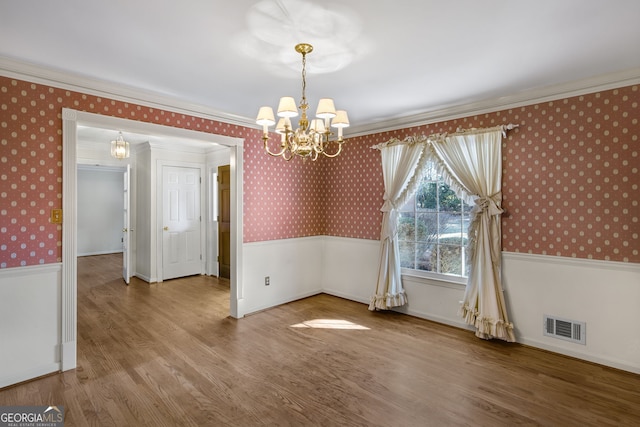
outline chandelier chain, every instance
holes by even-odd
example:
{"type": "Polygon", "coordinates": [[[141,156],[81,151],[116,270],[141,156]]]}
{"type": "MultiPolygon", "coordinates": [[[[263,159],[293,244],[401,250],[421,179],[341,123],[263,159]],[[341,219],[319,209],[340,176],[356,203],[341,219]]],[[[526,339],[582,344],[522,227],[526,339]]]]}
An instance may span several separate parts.
{"type": "Polygon", "coordinates": [[[306,54],[303,53],[302,56],[302,104],[306,104],[306,54]]]}

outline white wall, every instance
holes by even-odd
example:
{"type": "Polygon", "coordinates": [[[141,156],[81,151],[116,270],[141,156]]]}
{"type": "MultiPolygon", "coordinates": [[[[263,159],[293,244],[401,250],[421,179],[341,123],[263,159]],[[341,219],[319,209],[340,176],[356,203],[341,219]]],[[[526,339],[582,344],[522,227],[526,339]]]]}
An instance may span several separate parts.
{"type": "Polygon", "coordinates": [[[61,264],[49,264],[40,266],[0,269],[0,388],[60,370],[61,314],[61,264]]]}
{"type": "Polygon", "coordinates": [[[322,292],[323,254],[324,237],[319,236],[251,243],[244,243],[243,248],[243,282],[241,299],[239,303],[241,313],[250,313],[284,303],[317,294],[322,292]],[[270,286],[265,286],[265,276],[270,276],[270,286]]]}
{"type": "MultiPolygon", "coordinates": [[[[635,264],[509,253],[503,253],[503,281],[510,319],[514,323],[517,342],[633,372],[640,373],[640,265],[635,264]],[[543,314],[586,322],[586,346],[543,336],[543,314]]],[[[379,243],[375,241],[329,237],[324,237],[323,249],[325,262],[322,288],[324,292],[368,304],[370,295],[374,293],[376,284],[379,243]]],[[[459,304],[464,294],[464,286],[409,277],[402,277],[409,301],[408,305],[398,310],[412,315],[467,329],[458,314],[459,304]]]]}
{"type": "Polygon", "coordinates": [[[152,251],[151,241],[152,227],[150,223],[152,219],[151,214],[151,205],[155,206],[152,201],[152,195],[156,192],[152,190],[152,182],[151,155],[150,147],[147,145],[136,151],[136,194],[135,199],[136,212],[135,216],[136,256],[133,260],[135,275],[140,278],[149,282],[155,281],[152,277],[151,263],[152,251]]]}
{"type": "Polygon", "coordinates": [[[124,204],[123,195],[123,181],[124,171],[116,168],[78,166],[77,185],[77,194],[78,242],[77,251],[80,256],[122,252],[122,239],[124,222],[123,217],[124,204]]]}
{"type": "Polygon", "coordinates": [[[532,346],[635,372],[640,374],[640,264],[636,264],[513,253],[503,253],[503,279],[506,299],[514,324],[517,341],[532,346]],[[567,319],[586,322],[586,346],[543,336],[543,318],[545,314],[567,319]]]}

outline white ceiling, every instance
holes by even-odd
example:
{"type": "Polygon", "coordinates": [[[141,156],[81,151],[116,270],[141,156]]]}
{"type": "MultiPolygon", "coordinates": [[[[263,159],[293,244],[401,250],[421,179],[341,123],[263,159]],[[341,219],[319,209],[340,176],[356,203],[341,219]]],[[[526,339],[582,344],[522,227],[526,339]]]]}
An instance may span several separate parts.
{"type": "Polygon", "coordinates": [[[305,41],[316,47],[307,57],[307,96],[313,112],[319,97],[333,97],[338,109],[347,109],[352,125],[357,127],[510,96],[602,76],[640,76],[640,0],[454,0],[356,0],[342,1],[264,0],[196,0],[174,1],[146,0],[51,0],[29,1],[0,1],[0,71],[15,68],[15,63],[35,65],[72,76],[71,82],[92,82],[102,88],[116,84],[135,89],[142,99],[168,99],[223,114],[252,124],[261,104],[276,108],[279,96],[301,97],[301,56],[294,51],[294,44],[305,41]]]}

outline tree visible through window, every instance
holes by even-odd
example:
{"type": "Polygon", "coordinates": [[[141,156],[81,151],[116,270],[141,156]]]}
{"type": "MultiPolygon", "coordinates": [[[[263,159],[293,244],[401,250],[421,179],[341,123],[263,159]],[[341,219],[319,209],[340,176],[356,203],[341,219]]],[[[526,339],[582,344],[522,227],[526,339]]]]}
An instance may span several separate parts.
{"type": "Polygon", "coordinates": [[[433,163],[428,163],[428,168],[414,196],[400,209],[398,231],[401,267],[405,268],[465,277],[469,274],[466,270],[467,242],[467,231],[470,219],[471,207],[458,198],[438,174],[433,163]]]}

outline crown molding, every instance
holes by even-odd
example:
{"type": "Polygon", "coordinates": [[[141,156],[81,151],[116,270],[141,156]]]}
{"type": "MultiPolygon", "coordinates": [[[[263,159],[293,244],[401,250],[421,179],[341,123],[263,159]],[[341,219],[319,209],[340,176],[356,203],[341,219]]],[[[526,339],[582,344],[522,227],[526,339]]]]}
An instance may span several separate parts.
{"type": "Polygon", "coordinates": [[[253,119],[227,113],[202,105],[191,103],[138,88],[107,82],[101,80],[74,74],[6,57],[0,55],[0,75],[17,79],[101,97],[167,111],[251,128],[259,128],[253,119]]]}
{"type": "MultiPolygon", "coordinates": [[[[507,96],[459,104],[453,104],[417,114],[387,119],[348,128],[348,138],[414,127],[514,108],[633,85],[640,84],[640,67],[627,70],[545,87],[518,92],[507,96]]],[[[254,129],[260,129],[254,119],[231,114],[216,110],[209,107],[187,102],[141,89],[125,86],[49,68],[11,58],[0,56],[0,75],[46,85],[135,104],[222,122],[254,129]]]]}
{"type": "Polygon", "coordinates": [[[361,136],[430,124],[515,108],[577,96],[628,86],[640,83],[640,67],[623,71],[606,74],[590,78],[515,93],[507,96],[479,101],[462,104],[454,104],[422,113],[385,120],[349,128],[349,137],[361,136]]]}

